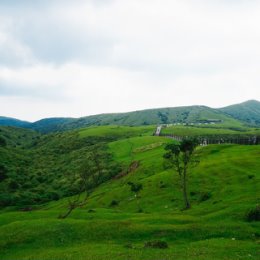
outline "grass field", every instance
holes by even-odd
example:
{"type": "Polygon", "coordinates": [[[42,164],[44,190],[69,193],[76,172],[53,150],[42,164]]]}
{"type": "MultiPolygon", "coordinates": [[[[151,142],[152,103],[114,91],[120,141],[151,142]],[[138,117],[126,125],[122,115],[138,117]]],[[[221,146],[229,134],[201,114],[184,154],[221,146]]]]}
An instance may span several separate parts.
{"type": "Polygon", "coordinates": [[[260,203],[260,146],[218,145],[197,148],[201,159],[199,166],[192,171],[189,180],[189,190],[192,208],[182,212],[182,195],[179,187],[177,174],[170,169],[165,170],[162,156],[164,152],[164,144],[172,141],[168,138],[148,136],[153,128],[145,128],[139,131],[118,127],[102,127],[82,130],[80,136],[96,136],[113,135],[122,136],[119,140],[111,141],[108,145],[109,150],[112,154],[114,159],[126,166],[135,161],[139,162],[139,166],[132,170],[124,177],[117,179],[113,179],[99,186],[92,194],[86,206],[76,210],[64,221],[57,218],[60,213],[66,211],[67,198],[37,206],[35,210],[27,212],[16,211],[11,208],[4,208],[0,214],[0,259],[11,260],[39,259],[44,260],[84,259],[99,260],[107,259],[120,260],[146,260],[199,259],[259,259],[260,241],[260,222],[246,222],[245,217],[246,213],[260,203]],[[160,240],[168,243],[169,248],[165,249],[151,248],[145,248],[144,243],[155,240],[160,240]],[[138,200],[130,190],[129,181],[143,184],[143,189],[138,200]],[[122,129],[128,133],[127,138],[123,138],[122,129]]]}
{"type": "Polygon", "coordinates": [[[196,127],[198,126],[172,126],[164,128],[162,128],[162,134],[171,134],[179,136],[190,136],[221,135],[260,135],[260,129],[258,128],[248,128],[246,127],[238,128],[235,130],[228,128],[226,128],[222,125],[216,125],[218,124],[209,126],[211,125],[196,127]]]}

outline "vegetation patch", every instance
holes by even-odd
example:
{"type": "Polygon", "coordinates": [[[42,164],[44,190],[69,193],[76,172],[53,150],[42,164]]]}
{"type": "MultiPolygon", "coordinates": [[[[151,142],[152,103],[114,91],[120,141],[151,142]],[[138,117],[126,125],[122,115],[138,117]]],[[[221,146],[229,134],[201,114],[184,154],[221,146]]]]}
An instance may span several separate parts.
{"type": "Polygon", "coordinates": [[[152,248],[163,249],[167,249],[169,247],[167,242],[161,240],[158,240],[154,241],[149,241],[144,244],[144,248],[152,248]]]}
{"type": "Polygon", "coordinates": [[[119,202],[116,200],[112,200],[110,204],[110,207],[114,207],[119,205],[119,202]]]}
{"type": "Polygon", "coordinates": [[[133,152],[137,153],[142,152],[148,151],[161,146],[163,145],[163,142],[157,142],[159,143],[155,143],[147,145],[134,149],[133,152]]]}
{"type": "Polygon", "coordinates": [[[199,198],[199,202],[203,202],[209,200],[212,196],[211,192],[201,192],[199,198]]]}
{"type": "Polygon", "coordinates": [[[254,208],[253,208],[246,213],[246,221],[250,222],[255,221],[260,221],[260,205],[258,205],[254,208]]]}

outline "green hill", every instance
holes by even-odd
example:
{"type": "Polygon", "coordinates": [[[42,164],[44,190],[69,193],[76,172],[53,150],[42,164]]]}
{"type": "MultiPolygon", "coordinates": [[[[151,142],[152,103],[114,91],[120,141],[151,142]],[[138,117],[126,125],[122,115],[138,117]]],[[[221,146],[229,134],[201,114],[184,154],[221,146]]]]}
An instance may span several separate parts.
{"type": "Polygon", "coordinates": [[[69,123],[74,121],[76,119],[70,118],[47,118],[35,122],[31,124],[28,128],[41,132],[46,133],[57,131],[61,131],[63,130],[63,126],[69,123]]]}
{"type": "MultiPolygon", "coordinates": [[[[152,135],[154,127],[105,126],[97,128],[96,127],[75,131],[45,135],[41,135],[31,130],[9,127],[0,127],[0,141],[4,139],[4,145],[0,145],[0,180],[0,207],[9,206],[15,206],[22,207],[28,205],[37,204],[61,198],[76,193],[71,187],[70,176],[78,172],[83,165],[86,158],[91,151],[96,150],[106,155],[106,158],[110,158],[110,153],[108,150],[108,143],[114,140],[135,136],[146,135],[152,135]]],[[[103,176],[103,181],[119,173],[121,169],[117,162],[110,161],[106,161],[108,170],[106,176],[103,176]]]]}
{"type": "Polygon", "coordinates": [[[0,116],[0,126],[8,126],[21,127],[25,127],[25,128],[30,126],[32,124],[29,122],[20,120],[13,118],[8,117],[0,116]]]}
{"type": "Polygon", "coordinates": [[[4,120],[0,118],[0,125],[18,126],[32,129],[44,133],[56,132],[61,131],[77,129],[91,126],[110,125],[140,126],[145,125],[168,124],[178,123],[182,124],[189,123],[197,124],[204,123],[216,123],[219,127],[232,128],[240,128],[244,126],[244,124],[254,126],[259,125],[260,119],[260,110],[259,106],[260,102],[256,101],[249,101],[247,102],[220,109],[215,109],[204,106],[191,106],[181,107],[165,108],[151,109],[124,113],[104,114],[89,116],[78,118],[47,118],[31,123],[21,121],[13,119],[4,120]]]}
{"type": "Polygon", "coordinates": [[[177,123],[196,123],[213,120],[219,121],[228,126],[235,126],[239,127],[243,124],[229,116],[225,115],[217,110],[208,107],[202,106],[191,106],[189,107],[163,108],[159,109],[153,109],[131,112],[127,113],[111,114],[105,114],[93,116],[85,117],[75,120],[67,124],[63,125],[64,129],[74,129],[94,125],[127,125],[131,126],[148,125],[164,124],[177,123]]]}
{"type": "Polygon", "coordinates": [[[246,124],[251,125],[260,125],[260,102],[255,100],[250,100],[243,103],[229,106],[221,109],[220,110],[226,114],[231,116],[236,119],[246,123],[246,124]]]}
{"type": "Polygon", "coordinates": [[[5,196],[15,196],[13,202],[0,210],[0,259],[8,260],[37,259],[55,260],[72,259],[113,259],[117,260],[132,259],[138,260],[165,259],[258,259],[260,231],[259,222],[246,219],[248,211],[255,209],[260,199],[260,163],[259,158],[260,146],[214,145],[197,148],[201,163],[193,170],[189,180],[189,193],[192,206],[190,210],[182,211],[182,194],[180,190],[177,173],[165,168],[163,158],[165,144],[172,141],[166,138],[153,136],[154,127],[149,126],[137,127],[111,126],[102,126],[46,135],[41,135],[31,131],[9,128],[1,128],[6,138],[7,132],[13,141],[0,148],[1,163],[5,165],[7,173],[1,184],[1,192],[5,196]],[[69,179],[70,174],[78,170],[92,149],[106,154],[107,175],[92,192],[85,206],[77,209],[65,220],[57,219],[58,215],[66,211],[68,198],[63,197],[73,193],[69,179]],[[143,188],[137,200],[129,186],[129,182],[142,184],[143,188]],[[148,242],[155,241],[167,242],[168,249],[150,248],[148,242]],[[14,188],[8,186],[13,179],[18,183],[14,188]],[[23,131],[23,138],[19,139],[19,131],[23,131]],[[32,209],[27,208],[33,203],[32,209]],[[22,145],[17,145],[18,140],[22,145]]]}

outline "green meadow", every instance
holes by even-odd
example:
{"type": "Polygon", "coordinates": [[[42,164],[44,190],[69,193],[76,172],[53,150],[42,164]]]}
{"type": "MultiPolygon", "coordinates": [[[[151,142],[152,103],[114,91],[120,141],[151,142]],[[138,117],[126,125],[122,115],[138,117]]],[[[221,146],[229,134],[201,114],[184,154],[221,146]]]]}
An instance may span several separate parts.
{"type": "MultiPolygon", "coordinates": [[[[83,259],[96,260],[147,260],[198,259],[259,259],[260,245],[260,225],[258,221],[249,221],[246,216],[250,210],[255,209],[260,202],[260,146],[220,145],[212,145],[196,148],[200,158],[200,164],[190,171],[188,188],[192,207],[188,210],[182,210],[183,206],[182,194],[179,184],[179,176],[172,169],[166,168],[163,158],[165,144],[173,141],[167,138],[152,136],[155,126],[134,127],[114,126],[103,126],[86,128],[61,134],[53,134],[41,137],[28,134],[24,141],[20,138],[21,145],[2,148],[2,157],[7,150],[15,156],[4,159],[7,166],[18,161],[17,154],[21,153],[23,144],[30,152],[22,154],[27,158],[34,155],[37,164],[30,166],[32,180],[37,179],[38,165],[47,169],[49,178],[43,184],[48,190],[48,182],[56,192],[62,189],[62,184],[66,183],[63,175],[56,170],[52,173],[48,164],[57,165],[64,171],[70,172],[78,165],[70,162],[76,160],[79,164],[94,142],[101,143],[113,163],[120,166],[120,170],[96,187],[83,207],[75,209],[67,219],[58,219],[58,215],[66,211],[69,193],[61,192],[56,200],[49,198],[33,205],[32,210],[24,211],[22,204],[11,204],[2,208],[0,212],[0,259],[7,260],[79,260],[83,259]],[[129,182],[138,183],[143,185],[138,198],[130,191],[129,182]],[[149,241],[167,242],[168,248],[156,248],[144,246],[149,241]],[[33,146],[29,146],[29,138],[38,142],[33,146]],[[56,173],[59,183],[53,182],[56,173]],[[119,175],[123,169],[124,174],[119,175]],[[135,167],[131,167],[135,161],[135,167]]],[[[187,135],[202,135],[206,133],[223,134],[233,134],[238,131],[227,129],[214,129],[183,127],[175,127],[173,131],[187,135]]],[[[27,191],[33,196],[35,191],[29,187],[27,191]]]]}
{"type": "Polygon", "coordinates": [[[253,135],[259,135],[260,133],[260,129],[258,128],[244,127],[246,126],[235,128],[231,127],[227,127],[223,124],[217,124],[213,125],[209,125],[191,126],[178,126],[180,125],[166,127],[162,129],[162,134],[173,134],[179,136],[208,136],[212,135],[216,136],[221,135],[237,136],[242,135],[240,136],[253,135]]]}

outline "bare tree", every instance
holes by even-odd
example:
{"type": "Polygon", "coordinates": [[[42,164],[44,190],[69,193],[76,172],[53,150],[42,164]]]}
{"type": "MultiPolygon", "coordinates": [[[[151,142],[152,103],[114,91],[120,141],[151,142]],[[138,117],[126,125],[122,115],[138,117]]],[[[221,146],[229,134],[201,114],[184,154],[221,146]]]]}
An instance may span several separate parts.
{"type": "Polygon", "coordinates": [[[84,206],[87,202],[90,194],[93,192],[94,188],[98,186],[103,171],[102,162],[100,158],[101,155],[95,151],[91,151],[93,152],[89,153],[84,163],[80,169],[78,173],[73,174],[71,181],[71,185],[77,187],[75,188],[77,195],[68,198],[68,209],[66,213],[59,215],[59,218],[63,219],[69,216],[74,209],[84,206]]]}

